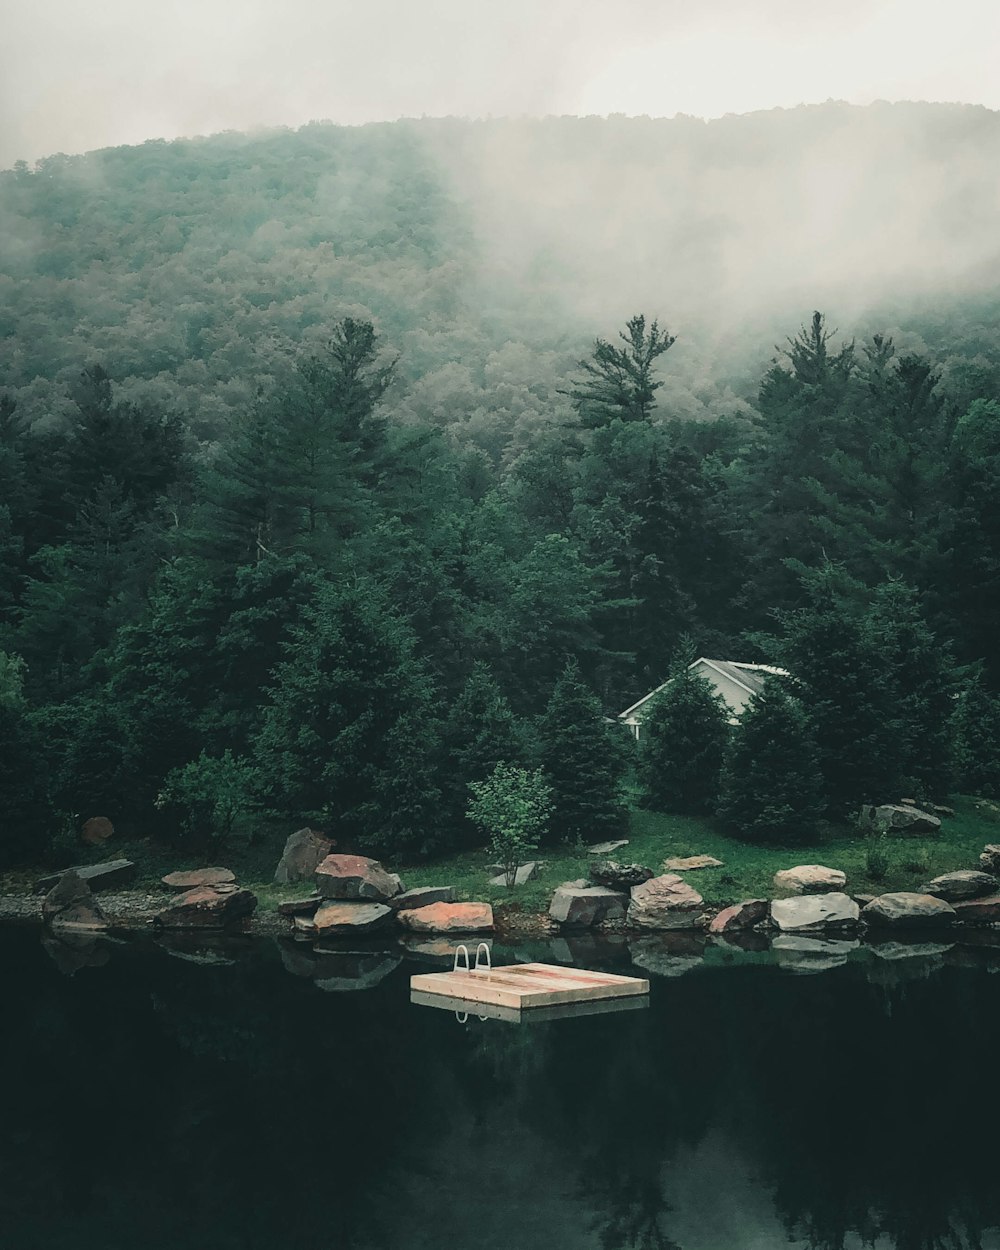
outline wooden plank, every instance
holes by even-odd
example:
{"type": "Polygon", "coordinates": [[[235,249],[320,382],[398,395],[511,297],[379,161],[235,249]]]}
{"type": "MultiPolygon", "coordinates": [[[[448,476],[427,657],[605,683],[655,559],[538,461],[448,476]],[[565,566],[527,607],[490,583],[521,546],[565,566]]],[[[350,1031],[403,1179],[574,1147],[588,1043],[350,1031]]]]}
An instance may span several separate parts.
{"type": "Polygon", "coordinates": [[[467,1014],[471,1017],[480,1017],[517,1023],[524,1022],[536,1023],[551,1020],[646,1009],[649,1004],[649,995],[638,995],[532,1007],[527,1009],[474,1001],[411,989],[411,1004],[467,1014]]]}
{"type": "Polygon", "coordinates": [[[649,993],[649,982],[643,979],[542,964],[504,966],[490,970],[467,970],[414,975],[411,979],[411,990],[469,1002],[507,1007],[526,1008],[641,995],[649,993]]]}

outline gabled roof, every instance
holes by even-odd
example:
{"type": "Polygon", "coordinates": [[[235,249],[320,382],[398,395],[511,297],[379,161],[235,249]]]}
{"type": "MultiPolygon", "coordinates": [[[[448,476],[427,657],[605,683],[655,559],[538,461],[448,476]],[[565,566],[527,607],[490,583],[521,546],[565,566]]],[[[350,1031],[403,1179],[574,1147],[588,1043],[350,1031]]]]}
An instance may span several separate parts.
{"type": "MultiPolygon", "coordinates": [[[[716,660],[701,656],[688,666],[689,670],[701,666],[707,666],[753,695],[760,692],[768,675],[788,676],[787,671],[779,667],[761,664],[716,660]]],[[[628,718],[667,686],[672,679],[669,679],[618,715],[620,720],[628,718]]]]}

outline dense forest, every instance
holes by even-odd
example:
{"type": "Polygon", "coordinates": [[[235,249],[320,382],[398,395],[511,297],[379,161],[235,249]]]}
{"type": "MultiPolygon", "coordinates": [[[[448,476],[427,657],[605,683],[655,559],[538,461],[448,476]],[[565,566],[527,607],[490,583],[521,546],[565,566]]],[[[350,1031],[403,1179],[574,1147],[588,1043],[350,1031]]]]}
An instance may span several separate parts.
{"type": "MultiPolygon", "coordinates": [[[[967,751],[958,774],[953,744],[1000,741],[1000,329],[995,222],[1000,115],[965,106],[826,106],[706,122],[587,118],[523,122],[417,122],[181,141],[49,159],[0,174],[0,787],[5,818],[0,861],[58,856],[83,817],[107,813],[120,828],[197,843],[313,820],[378,853],[428,854],[468,840],[467,787],[503,759],[558,772],[567,725],[591,722],[618,755],[600,714],[615,715],[693,653],[787,664],[805,709],[837,705],[815,728],[828,815],[907,783],[929,796],[974,776],[984,793],[998,781],[967,751]]],[[[555,825],[574,837],[587,815],[569,813],[572,770],[555,825]]]]}

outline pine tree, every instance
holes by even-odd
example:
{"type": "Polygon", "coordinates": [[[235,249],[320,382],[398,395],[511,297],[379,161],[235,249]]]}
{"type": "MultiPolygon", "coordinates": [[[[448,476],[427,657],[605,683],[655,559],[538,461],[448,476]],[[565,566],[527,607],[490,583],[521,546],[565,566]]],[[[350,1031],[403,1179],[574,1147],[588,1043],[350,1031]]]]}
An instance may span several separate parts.
{"type": "Polygon", "coordinates": [[[711,811],[717,799],[721,767],[730,732],[727,706],[708,681],[684,664],[654,698],[642,723],[638,770],[642,806],[663,812],[685,814],[701,814],[711,811]]]}
{"type": "Polygon", "coordinates": [[[956,781],[962,793],[1000,799],[1000,698],[987,689],[978,674],[963,690],[958,700],[949,726],[952,732],[956,781]]]}
{"type": "Polygon", "coordinates": [[[807,841],[814,835],[822,809],[822,775],[808,717],[802,705],[785,690],[780,679],[770,678],[744,709],[725,758],[716,813],[726,825],[747,841],[785,843],[807,841]]]}
{"type": "Polygon", "coordinates": [[[37,862],[47,849],[46,836],[50,823],[44,796],[46,742],[36,729],[23,696],[24,665],[20,658],[0,651],[0,809],[4,813],[0,836],[0,869],[28,860],[37,862]]]}
{"type": "Polygon", "coordinates": [[[599,701],[585,683],[575,660],[568,661],[556,684],[538,726],[539,760],[552,788],[554,810],[548,826],[548,838],[554,842],[602,840],[619,836],[627,824],[627,813],[621,793],[627,763],[627,742],[618,727],[606,723],[599,701]]]}
{"type": "Polygon", "coordinates": [[[596,340],[591,358],[580,362],[585,377],[568,393],[584,424],[593,427],[605,425],[616,419],[627,422],[650,420],[656,392],[663,384],[653,378],[655,361],[673,345],[675,338],[665,331],[661,331],[655,318],[647,330],[645,316],[637,315],[628,320],[626,330],[618,335],[625,347],[621,347],[600,338],[596,340]]]}

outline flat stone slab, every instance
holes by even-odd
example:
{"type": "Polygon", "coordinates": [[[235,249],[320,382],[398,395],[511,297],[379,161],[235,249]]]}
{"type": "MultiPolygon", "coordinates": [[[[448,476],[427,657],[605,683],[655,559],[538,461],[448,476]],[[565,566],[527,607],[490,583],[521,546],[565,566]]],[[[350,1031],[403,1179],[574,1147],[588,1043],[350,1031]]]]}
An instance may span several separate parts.
{"type": "Polygon", "coordinates": [[[131,861],[123,858],[98,864],[74,866],[38,879],[34,887],[35,893],[46,893],[66,874],[72,872],[88,884],[91,890],[95,892],[104,889],[126,885],[132,882],[138,874],[137,866],[131,861]]]}
{"type": "Polygon", "coordinates": [[[549,910],[550,917],[559,923],[571,927],[589,927],[606,919],[624,919],[629,900],[623,893],[601,886],[588,886],[580,887],[560,886],[554,893],[549,910]]]}
{"type": "Polygon", "coordinates": [[[954,908],[958,919],[968,923],[985,925],[1000,922],[1000,895],[994,895],[955,903],[954,908]]]}
{"type": "MultiPolygon", "coordinates": [[[[516,871],[513,883],[515,886],[525,884],[536,877],[538,872],[538,863],[533,861],[519,866],[516,871]]],[[[507,887],[507,876],[502,872],[490,879],[490,885],[507,887]]]]}
{"type": "Polygon", "coordinates": [[[439,902],[424,907],[397,912],[398,918],[404,928],[416,932],[442,933],[446,932],[471,933],[492,931],[494,924],[492,907],[488,904],[476,902],[454,903],[439,902]]]}
{"type": "Polygon", "coordinates": [[[278,903],[277,908],[278,913],[285,916],[312,916],[323,901],[320,895],[316,894],[302,899],[286,900],[278,903]]]}
{"type": "Polygon", "coordinates": [[[597,855],[609,855],[629,844],[629,839],[621,839],[619,840],[609,841],[595,844],[587,848],[588,854],[597,855]]]}
{"type": "Polygon", "coordinates": [[[185,871],[176,871],[168,874],[161,878],[162,883],[170,888],[182,891],[198,887],[234,883],[235,875],[231,870],[220,867],[210,867],[208,868],[185,871]]]}
{"type": "Polygon", "coordinates": [[[863,909],[862,916],[870,925],[882,927],[928,927],[948,925],[955,919],[956,911],[948,902],[931,895],[912,892],[890,892],[877,897],[863,909]]]}
{"type": "Polygon", "coordinates": [[[663,868],[668,871],[675,872],[691,871],[706,868],[723,867],[724,863],[716,858],[709,855],[697,855],[685,857],[673,857],[663,860],[663,868]]]}
{"type": "Polygon", "coordinates": [[[844,893],[830,892],[822,894],[804,895],[791,898],[772,900],[770,907],[771,921],[784,933],[828,929],[846,929],[857,924],[860,914],[860,909],[855,901],[844,893]]]}
{"type": "Polygon", "coordinates": [[[957,871],[938,876],[929,882],[924,892],[952,903],[990,895],[996,892],[1000,884],[992,874],[976,871],[957,871]]]}
{"type": "Polygon", "coordinates": [[[876,829],[907,835],[938,834],[941,828],[941,818],[911,805],[884,804],[874,808],[871,818],[876,829]]]}
{"type": "Polygon", "coordinates": [[[396,911],[416,909],[440,902],[453,902],[455,890],[454,886],[438,886],[436,887],[418,887],[395,896],[389,901],[389,905],[396,911]]]}
{"type": "Polygon", "coordinates": [[[819,865],[800,865],[775,873],[773,881],[775,889],[797,894],[813,894],[827,891],[836,892],[842,891],[846,883],[846,874],[842,871],[819,865]]]}
{"type": "Polygon", "coordinates": [[[392,909],[382,903],[351,900],[325,900],[311,919],[318,936],[369,933],[383,927],[393,915],[392,909]]]}

